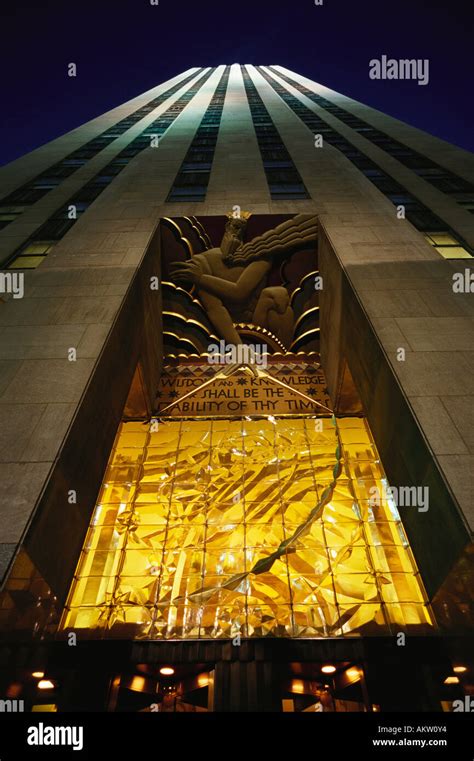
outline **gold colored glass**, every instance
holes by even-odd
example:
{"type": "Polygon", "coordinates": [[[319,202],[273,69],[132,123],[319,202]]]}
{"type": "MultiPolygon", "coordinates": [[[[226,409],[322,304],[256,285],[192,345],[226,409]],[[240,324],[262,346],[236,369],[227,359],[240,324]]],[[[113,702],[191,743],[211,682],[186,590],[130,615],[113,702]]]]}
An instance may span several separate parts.
{"type": "Polygon", "coordinates": [[[173,420],[159,423],[156,431],[146,423],[123,423],[118,433],[62,621],[62,629],[87,629],[91,637],[178,638],[216,638],[277,636],[294,637],[354,636],[386,634],[408,626],[425,631],[433,625],[418,572],[395,505],[387,499],[373,505],[371,488],[388,486],[371,433],[364,418],[338,418],[337,431],[329,418],[284,418],[202,421],[173,420]],[[308,516],[329,488],[331,498],[307,526],[308,516]],[[333,483],[339,431],[341,472],[333,483]]]}

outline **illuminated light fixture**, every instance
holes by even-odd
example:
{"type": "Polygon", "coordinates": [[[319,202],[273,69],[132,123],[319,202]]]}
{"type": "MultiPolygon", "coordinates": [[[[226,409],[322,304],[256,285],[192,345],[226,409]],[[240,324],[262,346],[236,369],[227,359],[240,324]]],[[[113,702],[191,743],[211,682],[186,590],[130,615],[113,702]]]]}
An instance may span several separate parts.
{"type": "Polygon", "coordinates": [[[467,671],[467,667],[460,665],[456,666],[454,666],[453,671],[456,673],[464,673],[467,671]]]}
{"type": "Polygon", "coordinates": [[[361,674],[358,668],[353,667],[348,669],[347,669],[346,673],[347,677],[351,679],[356,680],[360,679],[361,674]]]}
{"type": "Polygon", "coordinates": [[[145,691],[145,678],[142,676],[138,676],[134,675],[130,685],[130,690],[134,691],[141,692],[145,691]]]}
{"type": "Polygon", "coordinates": [[[170,676],[174,674],[175,672],[174,668],[167,666],[168,667],[164,667],[160,668],[160,674],[162,674],[164,676],[170,676]]]}
{"type": "Polygon", "coordinates": [[[44,671],[36,671],[32,672],[32,677],[34,678],[41,679],[44,677],[45,673],[44,671]]]}
{"type": "Polygon", "coordinates": [[[38,689],[43,690],[54,689],[55,685],[54,684],[51,680],[47,679],[41,679],[38,684],[38,689]]]}
{"type": "Polygon", "coordinates": [[[444,684],[459,684],[459,678],[456,676],[449,676],[444,680],[444,684]]]}
{"type": "Polygon", "coordinates": [[[334,673],[336,671],[336,667],[332,665],[324,665],[321,670],[323,673],[330,674],[334,673]]]}
{"type": "Polygon", "coordinates": [[[305,689],[303,680],[293,679],[291,683],[291,692],[298,694],[304,694],[305,689]]]}
{"type": "Polygon", "coordinates": [[[197,680],[199,688],[200,687],[205,687],[209,685],[210,680],[208,675],[206,674],[202,674],[198,676],[198,680],[197,680]]]}

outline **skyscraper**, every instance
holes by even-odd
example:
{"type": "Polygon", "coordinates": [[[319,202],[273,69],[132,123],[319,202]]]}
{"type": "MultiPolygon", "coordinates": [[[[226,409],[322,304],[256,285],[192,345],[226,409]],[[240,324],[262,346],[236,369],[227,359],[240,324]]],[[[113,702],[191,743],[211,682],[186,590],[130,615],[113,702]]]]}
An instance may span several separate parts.
{"type": "Polygon", "coordinates": [[[254,710],[293,711],[446,710],[473,687],[468,643],[472,632],[472,467],[474,167],[472,155],[281,67],[232,65],[191,69],[6,166],[0,173],[1,342],[1,470],[4,495],[0,535],[3,692],[17,683],[29,708],[47,703],[63,710],[254,710]],[[42,691],[34,674],[43,674],[52,684],[42,691]]]}

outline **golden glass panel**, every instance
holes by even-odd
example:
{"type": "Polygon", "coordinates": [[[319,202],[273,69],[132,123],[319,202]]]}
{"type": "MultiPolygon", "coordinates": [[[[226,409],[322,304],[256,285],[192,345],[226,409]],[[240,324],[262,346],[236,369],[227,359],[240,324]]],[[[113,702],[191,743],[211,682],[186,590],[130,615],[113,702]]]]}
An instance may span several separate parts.
{"type": "Polygon", "coordinates": [[[363,636],[377,635],[386,629],[387,623],[384,606],[378,603],[364,603],[350,606],[340,604],[338,607],[339,617],[338,624],[340,628],[335,628],[335,634],[345,636],[363,636]]]}
{"type": "Polygon", "coordinates": [[[460,246],[437,246],[436,249],[443,257],[448,259],[455,258],[472,258],[472,255],[464,248],[460,246]]]}
{"type": "MultiPolygon", "coordinates": [[[[302,550],[315,548],[321,551],[321,550],[326,548],[325,534],[323,530],[323,522],[320,520],[315,520],[304,534],[296,539],[294,546],[297,551],[302,550]]],[[[298,525],[285,521],[285,539],[289,539],[294,534],[298,527],[298,525]]],[[[287,557],[291,558],[298,553],[292,553],[287,557]]]]}
{"type": "Polygon", "coordinates": [[[274,573],[262,573],[253,577],[249,583],[248,597],[248,605],[268,604],[275,603],[278,605],[291,602],[291,590],[288,581],[288,575],[285,573],[278,574],[274,573]]]}
{"type": "Polygon", "coordinates": [[[348,549],[354,549],[359,545],[365,546],[362,522],[346,522],[333,524],[328,522],[324,522],[324,530],[325,542],[328,547],[331,548],[331,552],[338,553],[342,550],[348,549]]]}
{"type": "Polygon", "coordinates": [[[149,638],[227,638],[235,636],[353,636],[388,633],[402,626],[426,627],[432,625],[419,577],[395,504],[385,498],[375,505],[370,500],[374,487],[381,491],[387,483],[370,430],[362,418],[343,418],[336,421],[341,444],[341,472],[335,482],[337,431],[329,418],[275,418],[252,420],[159,422],[157,429],[141,423],[123,423],[119,430],[63,618],[62,628],[90,628],[99,636],[149,638]],[[330,500],[307,522],[323,493],[329,494],[330,500]]]}
{"type": "Polygon", "coordinates": [[[333,525],[349,522],[354,523],[359,523],[363,516],[361,503],[350,500],[345,500],[334,498],[326,505],[322,520],[326,523],[333,525]]]}
{"type": "Polygon", "coordinates": [[[96,606],[106,603],[113,593],[116,582],[116,577],[98,576],[86,576],[77,579],[76,583],[75,594],[77,602],[84,606],[96,606]]]}
{"type": "Polygon", "coordinates": [[[388,620],[393,626],[395,631],[400,627],[414,626],[423,627],[423,632],[427,632],[432,627],[432,623],[429,610],[425,605],[418,603],[414,604],[405,602],[402,604],[394,604],[386,605],[385,609],[388,620]]]}
{"type": "Polygon", "coordinates": [[[391,522],[373,521],[364,524],[364,529],[367,542],[371,545],[407,545],[408,543],[406,536],[400,523],[391,522]]]}
{"type": "Polygon", "coordinates": [[[262,500],[263,501],[252,502],[248,500],[245,500],[245,518],[247,523],[257,523],[264,524],[276,522],[281,522],[285,507],[284,503],[280,499],[268,500],[262,500]]]}
{"type": "Polygon", "coordinates": [[[336,606],[325,605],[315,601],[315,603],[306,605],[294,604],[293,608],[295,631],[295,636],[304,637],[317,637],[332,636],[338,623],[339,617],[338,611],[336,606]]]}
{"type": "Polygon", "coordinates": [[[104,525],[114,526],[118,522],[122,525],[127,524],[132,513],[133,507],[123,502],[117,501],[110,504],[99,502],[96,507],[94,513],[91,523],[91,526],[106,526],[104,525]]]}
{"type": "Polygon", "coordinates": [[[290,605],[286,604],[276,604],[272,606],[268,605],[249,606],[247,610],[247,636],[251,637],[282,636],[291,636],[294,628],[292,610],[290,605]]]}
{"type": "Polygon", "coordinates": [[[32,243],[25,247],[22,252],[22,255],[32,255],[45,254],[49,251],[53,244],[49,242],[40,242],[36,243],[32,243]]]}
{"type": "Polygon", "coordinates": [[[380,587],[382,599],[388,603],[400,603],[409,602],[414,603],[419,602],[419,581],[416,575],[412,573],[385,573],[376,575],[380,582],[380,587]]]}
{"type": "Polygon", "coordinates": [[[8,269],[34,269],[38,267],[45,258],[45,256],[19,256],[8,265],[8,269]]]}
{"type": "Polygon", "coordinates": [[[287,556],[288,567],[291,573],[306,576],[318,575],[321,576],[329,570],[329,562],[328,555],[325,548],[305,548],[304,550],[292,553],[287,556]]]}
{"type": "MultiPolygon", "coordinates": [[[[107,552],[94,550],[89,552],[83,552],[77,573],[78,577],[87,576],[112,576],[118,574],[122,554],[120,551],[116,552],[107,552]]],[[[80,597],[76,602],[77,606],[80,602],[80,597]]]]}
{"type": "Polygon", "coordinates": [[[136,489],[136,485],[130,482],[117,484],[104,481],[99,496],[98,504],[120,504],[124,505],[132,502],[136,489]]]}
{"type": "Polygon", "coordinates": [[[105,619],[102,618],[103,608],[97,607],[72,607],[66,611],[63,621],[63,627],[67,629],[73,629],[90,630],[95,631],[97,637],[98,630],[105,626],[105,619]]]}
{"type": "Polygon", "coordinates": [[[374,569],[379,572],[384,573],[395,572],[412,573],[415,565],[409,548],[392,545],[377,546],[369,548],[374,569]]]}
{"type": "Polygon", "coordinates": [[[83,549],[88,551],[92,550],[107,551],[115,551],[121,549],[125,542],[125,530],[121,530],[121,526],[117,524],[104,527],[94,527],[90,529],[86,537],[83,549]]]}

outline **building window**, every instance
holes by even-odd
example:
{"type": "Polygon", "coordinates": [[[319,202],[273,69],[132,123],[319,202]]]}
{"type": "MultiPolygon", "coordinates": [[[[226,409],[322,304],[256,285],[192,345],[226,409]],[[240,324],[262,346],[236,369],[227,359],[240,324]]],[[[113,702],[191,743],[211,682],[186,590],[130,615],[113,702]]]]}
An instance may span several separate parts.
{"type": "Polygon", "coordinates": [[[53,245],[61,239],[77,220],[134,157],[144,150],[150,147],[150,138],[148,132],[162,135],[171,125],[213,73],[213,69],[209,69],[172,107],[165,112],[139,136],[134,140],[90,181],[75,194],[62,206],[16,250],[7,266],[14,269],[32,269],[37,267],[42,261],[53,245]],[[42,245],[45,240],[52,241],[44,255],[40,257],[33,257],[25,255],[24,251],[31,245],[42,245]],[[75,206],[77,217],[69,220],[69,206],[75,206]]]}
{"type": "Polygon", "coordinates": [[[297,169],[280,136],[245,66],[241,68],[245,88],[255,131],[272,200],[299,199],[308,199],[310,196],[297,169]]]}
{"type": "Polygon", "coordinates": [[[474,185],[441,166],[432,160],[406,145],[399,142],[348,111],[319,95],[280,71],[270,67],[271,70],[281,78],[322,108],[335,116],[375,145],[409,168],[440,191],[448,195],[455,201],[459,203],[467,193],[471,199],[474,203],[474,185]]]}
{"type": "MultiPolygon", "coordinates": [[[[198,72],[195,72],[116,124],[68,155],[63,159],[1,200],[0,205],[25,204],[24,210],[44,196],[50,190],[59,185],[62,180],[69,176],[114,140],[156,108],[194,78],[198,72]]],[[[13,218],[0,218],[0,230],[20,215],[19,211],[13,218]]]]}
{"type": "MultiPolygon", "coordinates": [[[[435,246],[439,254],[448,258],[471,258],[473,253],[469,246],[442,220],[420,201],[411,194],[371,159],[361,152],[345,138],[338,133],[309,108],[289,92],[276,80],[267,73],[262,67],[258,67],[261,74],[277,93],[309,129],[315,134],[321,134],[325,140],[341,152],[390,200],[396,205],[404,205],[406,217],[420,232],[424,233],[427,241],[432,244],[429,232],[435,230],[450,236],[455,242],[451,247],[435,246]]],[[[292,85],[306,95],[306,88],[286,78],[292,85]]],[[[309,91],[313,99],[319,97],[309,91]]]]}
{"type": "Polygon", "coordinates": [[[227,66],[216,89],[209,106],[204,116],[187,153],[167,198],[167,202],[180,201],[201,202],[205,200],[217,141],[230,73],[230,66],[227,66]],[[202,140],[206,141],[204,151],[202,140]]]}

